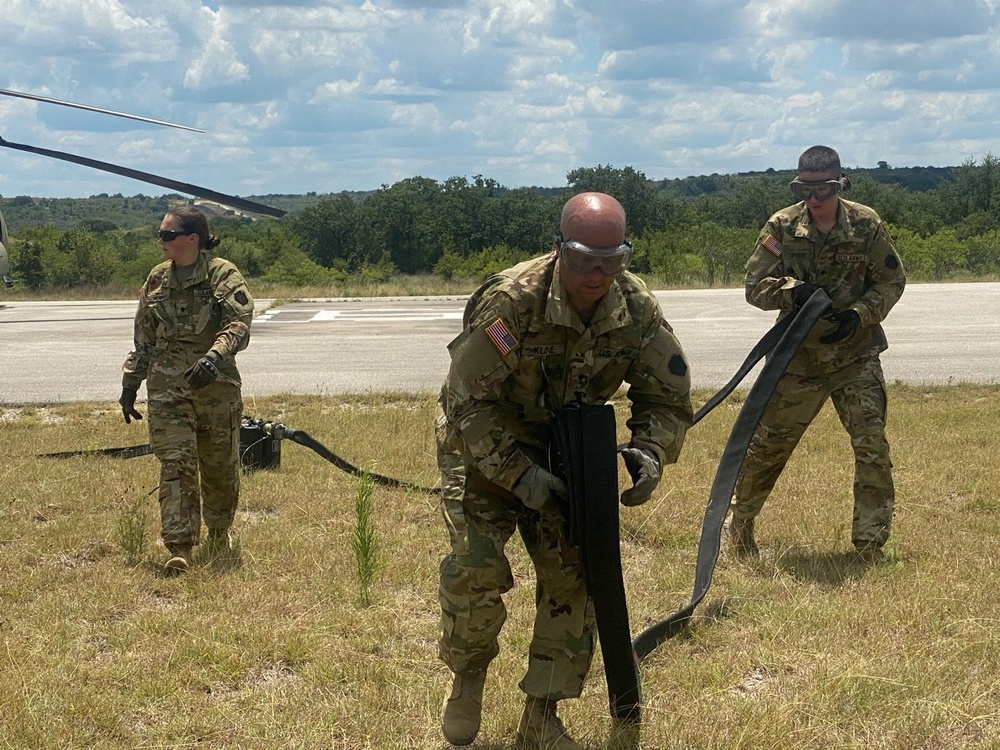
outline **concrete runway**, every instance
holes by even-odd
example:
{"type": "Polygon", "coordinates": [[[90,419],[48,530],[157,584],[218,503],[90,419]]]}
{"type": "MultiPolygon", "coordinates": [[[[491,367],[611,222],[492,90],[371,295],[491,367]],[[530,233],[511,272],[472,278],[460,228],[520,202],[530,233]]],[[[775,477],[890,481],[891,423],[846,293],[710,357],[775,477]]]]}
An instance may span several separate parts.
{"type": "MultiPolygon", "coordinates": [[[[431,297],[423,298],[375,298],[295,302],[273,308],[267,300],[259,300],[249,348],[237,357],[244,382],[244,399],[287,392],[328,395],[371,392],[436,392],[448,367],[447,344],[460,330],[464,297],[431,297]]],[[[82,401],[116,401],[120,392],[120,367],[132,345],[133,301],[53,302],[4,302],[0,297],[0,404],[82,401]]],[[[887,381],[915,384],[1000,383],[1000,283],[911,284],[884,324],[891,347],[882,358],[887,381]]],[[[747,305],[741,289],[657,291],[658,297],[689,358],[694,387],[716,388],[725,383],[776,317],[747,305]]]]}

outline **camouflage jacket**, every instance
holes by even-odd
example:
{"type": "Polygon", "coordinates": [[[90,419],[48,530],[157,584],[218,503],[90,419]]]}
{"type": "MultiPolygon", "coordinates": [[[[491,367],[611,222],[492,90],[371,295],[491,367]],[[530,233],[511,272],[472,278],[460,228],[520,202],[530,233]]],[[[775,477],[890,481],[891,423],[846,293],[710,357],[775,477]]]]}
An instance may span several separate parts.
{"type": "Polygon", "coordinates": [[[654,450],[663,465],[676,461],[692,417],[689,369],[680,346],[654,297],[638,278],[626,272],[619,275],[586,326],[564,296],[554,252],[516,266],[490,278],[471,298],[463,332],[449,344],[451,366],[441,397],[449,433],[486,478],[509,490],[532,463],[548,466],[547,454],[551,437],[551,423],[557,409],[571,402],[604,403],[626,382],[632,412],[626,423],[632,434],[632,444],[654,450]]]}
{"type": "Polygon", "coordinates": [[[851,337],[833,344],[821,344],[818,339],[835,329],[834,323],[821,319],[810,333],[787,369],[792,373],[811,375],[835,371],[861,358],[875,356],[888,347],[881,323],[902,294],[905,286],[905,271],[892,241],[879,216],[868,206],[839,199],[838,221],[824,240],[814,226],[804,202],[780,210],[770,218],[760,233],[752,255],[746,265],[745,292],[748,303],[764,310],[779,310],[779,320],[793,311],[792,291],[799,281],[817,284],[824,288],[832,301],[834,310],[854,309],[860,317],[860,326],[851,337]]]}
{"type": "Polygon", "coordinates": [[[219,356],[220,377],[239,386],[240,378],[235,361],[235,354],[245,348],[249,341],[254,302],[244,280],[235,264],[202,250],[190,277],[180,284],[176,277],[172,260],[162,263],[153,268],[141,289],[134,325],[134,348],[123,365],[123,387],[135,388],[148,377],[147,389],[157,390],[187,387],[181,375],[192,364],[212,350],[219,356]]]}

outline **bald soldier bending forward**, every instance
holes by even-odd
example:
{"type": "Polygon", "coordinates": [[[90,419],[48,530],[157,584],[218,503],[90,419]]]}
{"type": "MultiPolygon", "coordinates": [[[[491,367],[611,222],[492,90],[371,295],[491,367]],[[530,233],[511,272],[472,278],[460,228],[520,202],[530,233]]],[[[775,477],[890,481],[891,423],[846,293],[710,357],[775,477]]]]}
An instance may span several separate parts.
{"type": "Polygon", "coordinates": [[[501,595],[513,588],[511,569],[503,550],[516,527],[533,562],[536,575],[536,613],[526,673],[519,686],[527,697],[517,731],[520,744],[530,748],[579,749],[556,715],[557,701],[580,696],[595,646],[595,614],[584,583],[579,550],[568,544],[558,499],[567,489],[547,468],[552,422],[557,410],[569,403],[603,404],[628,382],[630,445],[622,452],[635,484],[621,498],[624,505],[640,505],[651,496],[664,465],[676,461],[692,418],[688,366],[682,351],[657,302],[640,279],[625,270],[632,251],[625,237],[626,215],[618,200],[601,193],[582,193],[566,202],[552,252],[492,276],[470,299],[463,332],[449,345],[452,363],[440,398],[444,417],[438,431],[441,453],[460,454],[465,481],[447,481],[442,506],[452,549],[441,563],[440,596],[442,611],[439,654],[454,676],[442,709],[441,726],[445,739],[456,745],[469,745],[479,732],[483,691],[488,665],[498,653],[498,635],[507,615],[501,595]]]}

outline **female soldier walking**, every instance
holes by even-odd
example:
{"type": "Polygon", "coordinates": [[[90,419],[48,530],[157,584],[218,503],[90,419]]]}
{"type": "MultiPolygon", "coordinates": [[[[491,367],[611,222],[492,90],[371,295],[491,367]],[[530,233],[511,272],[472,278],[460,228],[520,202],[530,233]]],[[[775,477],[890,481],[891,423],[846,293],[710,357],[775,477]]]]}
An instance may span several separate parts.
{"type": "Polygon", "coordinates": [[[170,209],[163,218],[157,235],[165,261],[153,268],[141,290],[134,326],[134,348],[123,365],[122,393],[119,401],[126,423],[143,417],[134,409],[137,390],[144,378],[147,382],[150,443],[161,464],[159,491],[162,541],[168,552],[164,570],[168,575],[186,572],[192,564],[192,549],[200,540],[202,515],[208,530],[208,544],[228,549],[232,544],[229,532],[238,502],[240,482],[239,431],[242,414],[241,383],[234,356],[248,345],[254,302],[236,265],[210,253],[221,241],[209,232],[208,219],[199,209],[186,205],[170,209]]]}

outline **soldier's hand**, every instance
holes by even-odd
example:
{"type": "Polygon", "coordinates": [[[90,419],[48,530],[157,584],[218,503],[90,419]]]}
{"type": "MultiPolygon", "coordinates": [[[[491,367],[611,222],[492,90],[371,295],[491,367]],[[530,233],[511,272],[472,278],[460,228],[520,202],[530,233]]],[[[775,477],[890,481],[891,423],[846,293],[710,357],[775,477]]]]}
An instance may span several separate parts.
{"type": "Polygon", "coordinates": [[[126,424],[130,424],[132,418],[139,420],[143,419],[142,415],[134,408],[137,395],[137,389],[123,387],[119,401],[126,424]]]}
{"type": "Polygon", "coordinates": [[[825,344],[832,344],[846,339],[852,336],[860,324],[860,317],[858,313],[852,309],[847,309],[832,314],[827,319],[836,324],[837,328],[832,332],[820,337],[819,342],[825,344]]]}
{"type": "Polygon", "coordinates": [[[794,287],[791,292],[792,300],[793,304],[796,309],[802,307],[817,290],[822,289],[821,285],[806,282],[794,287]]]}
{"type": "Polygon", "coordinates": [[[648,449],[633,447],[627,447],[620,450],[628,471],[633,481],[633,486],[622,493],[620,500],[623,506],[637,506],[646,502],[661,479],[659,461],[655,453],[648,449]]]}
{"type": "Polygon", "coordinates": [[[565,483],[560,479],[540,466],[532,465],[521,477],[513,489],[513,494],[526,506],[535,510],[541,510],[544,505],[549,502],[553,494],[564,498],[567,490],[565,483]]]}
{"type": "Polygon", "coordinates": [[[219,375],[219,371],[216,362],[218,356],[213,352],[209,352],[206,356],[201,358],[184,372],[184,377],[188,384],[192,389],[198,389],[206,386],[215,381],[219,375]]]}

